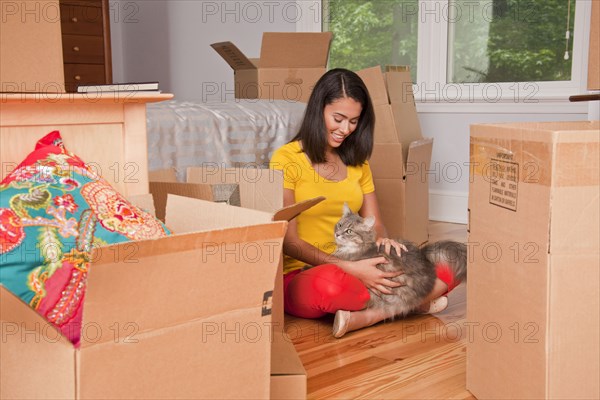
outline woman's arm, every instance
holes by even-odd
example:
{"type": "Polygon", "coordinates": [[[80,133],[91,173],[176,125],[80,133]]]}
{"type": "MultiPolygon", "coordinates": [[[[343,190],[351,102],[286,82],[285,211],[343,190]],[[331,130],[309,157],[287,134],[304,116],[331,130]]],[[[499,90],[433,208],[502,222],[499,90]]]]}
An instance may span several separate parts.
{"type": "MultiPolygon", "coordinates": [[[[322,251],[305,241],[299,238],[297,231],[297,224],[295,218],[289,222],[287,231],[284,240],[283,250],[285,254],[305,263],[314,266],[329,263],[336,263],[337,259],[329,254],[322,251]]],[[[295,194],[293,190],[289,189],[284,189],[284,195],[283,204],[285,208],[295,203],[295,194]]]]}
{"type": "MultiPolygon", "coordinates": [[[[373,290],[386,294],[391,294],[389,288],[401,285],[388,279],[400,275],[394,272],[384,272],[376,268],[377,264],[385,263],[388,261],[383,257],[379,257],[357,261],[345,261],[324,252],[300,238],[297,233],[297,228],[296,221],[292,220],[289,224],[284,240],[283,250],[285,254],[312,266],[330,263],[337,265],[345,271],[361,280],[365,286],[373,290]]],[[[289,189],[284,189],[284,206],[289,206],[295,202],[295,195],[293,190],[289,189]]]]}

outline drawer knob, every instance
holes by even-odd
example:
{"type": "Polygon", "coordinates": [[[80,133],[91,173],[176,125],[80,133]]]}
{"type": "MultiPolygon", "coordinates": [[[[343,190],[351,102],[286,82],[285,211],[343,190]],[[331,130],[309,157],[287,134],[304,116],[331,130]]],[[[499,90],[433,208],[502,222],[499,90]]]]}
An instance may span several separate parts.
{"type": "Polygon", "coordinates": [[[77,81],[80,81],[81,80],[81,76],[79,75],[77,75],[73,78],[77,81]]]}
{"type": "Polygon", "coordinates": [[[80,48],[78,46],[74,46],[73,49],[73,51],[78,52],[80,51],[80,48]]]}
{"type": "Polygon", "coordinates": [[[78,22],[78,18],[76,17],[72,17],[71,20],[73,23],[77,23],[78,22]]]}

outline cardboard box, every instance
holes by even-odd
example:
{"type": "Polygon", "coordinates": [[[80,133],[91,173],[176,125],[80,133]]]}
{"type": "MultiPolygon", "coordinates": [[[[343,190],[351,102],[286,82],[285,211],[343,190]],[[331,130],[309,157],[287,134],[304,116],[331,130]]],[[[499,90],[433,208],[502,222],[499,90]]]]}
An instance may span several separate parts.
{"type": "Polygon", "coordinates": [[[467,296],[467,389],[477,397],[503,399],[579,398],[600,399],[600,307],[599,303],[600,283],[600,186],[600,121],[581,121],[573,122],[520,123],[478,125],[471,126],[471,173],[469,199],[469,273],[467,296]]]}
{"type": "MultiPolygon", "coordinates": [[[[176,182],[176,173],[172,170],[150,172],[150,187],[155,200],[166,197],[168,193],[175,193],[198,198],[210,199],[215,187],[234,185],[239,188],[241,207],[247,208],[243,213],[254,210],[263,210],[259,212],[274,212],[274,219],[291,220],[300,212],[325,199],[320,197],[303,202],[292,208],[282,208],[283,200],[283,177],[281,172],[269,169],[245,168],[219,168],[210,167],[189,167],[186,174],[188,182],[184,183],[176,182]],[[156,179],[161,182],[152,181],[156,179]]],[[[272,318],[271,322],[272,332],[271,371],[271,399],[298,399],[306,397],[307,390],[306,373],[293,345],[285,334],[283,296],[283,266],[281,258],[276,274],[272,302],[272,318]]],[[[234,222],[238,217],[234,211],[230,211],[229,219],[234,222]]],[[[157,214],[162,212],[157,209],[157,214]]]]}
{"type": "Polygon", "coordinates": [[[234,70],[235,98],[281,100],[307,102],[315,83],[325,73],[332,36],[332,32],[264,32],[262,39],[260,58],[256,59],[251,59],[246,56],[231,42],[225,42],[215,43],[211,45],[234,70]]]}
{"type": "Polygon", "coordinates": [[[1,399],[46,398],[76,399],[119,398],[268,398],[270,391],[272,328],[272,298],[276,276],[280,267],[282,243],[287,223],[273,221],[295,215],[312,204],[293,205],[274,214],[179,196],[169,196],[166,209],[167,224],[178,234],[166,238],[126,243],[96,249],[88,277],[82,333],[81,346],[78,350],[34,310],[0,286],[0,297],[2,332],[0,368],[0,395],[1,399]]]}
{"type": "Polygon", "coordinates": [[[366,84],[373,101],[376,117],[374,150],[370,162],[382,217],[390,237],[402,238],[420,244],[428,241],[429,206],[429,196],[428,173],[433,143],[433,139],[423,138],[415,106],[409,69],[405,67],[387,67],[384,75],[379,67],[373,67],[357,72],[366,84]]]}
{"type": "Polygon", "coordinates": [[[270,399],[284,400],[287,399],[292,400],[305,399],[307,392],[307,381],[306,372],[292,342],[282,333],[280,334],[275,334],[271,354],[271,374],[270,399]]]}
{"type": "Polygon", "coordinates": [[[15,92],[60,93],[65,92],[60,12],[59,0],[39,0],[23,2],[0,0],[1,17],[0,26],[0,92],[15,92]]]}

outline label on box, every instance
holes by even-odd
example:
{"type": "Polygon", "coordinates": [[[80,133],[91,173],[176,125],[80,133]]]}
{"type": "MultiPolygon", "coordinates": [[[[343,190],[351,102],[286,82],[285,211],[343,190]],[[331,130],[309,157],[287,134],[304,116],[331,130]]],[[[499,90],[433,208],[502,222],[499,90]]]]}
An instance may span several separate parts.
{"type": "Polygon", "coordinates": [[[490,192],[489,203],[513,211],[517,210],[518,189],[519,175],[519,164],[512,161],[492,158],[490,164],[490,192]]]}

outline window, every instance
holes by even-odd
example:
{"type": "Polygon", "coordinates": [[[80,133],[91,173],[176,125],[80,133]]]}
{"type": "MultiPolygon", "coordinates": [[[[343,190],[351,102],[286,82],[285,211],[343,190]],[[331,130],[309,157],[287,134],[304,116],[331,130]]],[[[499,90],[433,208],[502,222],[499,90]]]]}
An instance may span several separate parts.
{"type": "Polygon", "coordinates": [[[328,0],[325,4],[324,17],[325,30],[334,31],[334,39],[331,46],[329,68],[341,67],[356,70],[378,65],[409,65],[413,74],[413,80],[416,80],[417,62],[418,27],[418,0],[376,0],[372,1],[356,0],[328,0]]]}
{"type": "Polygon", "coordinates": [[[335,32],[330,54],[330,67],[343,67],[355,70],[376,65],[409,65],[413,73],[414,90],[417,101],[433,103],[534,103],[569,100],[567,96],[585,91],[584,74],[591,0],[352,0],[322,0],[323,29],[335,32]]]}
{"type": "Polygon", "coordinates": [[[572,42],[570,38],[573,28],[571,0],[543,0],[533,1],[499,0],[488,2],[461,0],[449,2],[447,81],[453,83],[551,81],[567,81],[571,79],[572,53],[572,42]]]}

